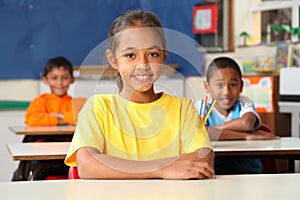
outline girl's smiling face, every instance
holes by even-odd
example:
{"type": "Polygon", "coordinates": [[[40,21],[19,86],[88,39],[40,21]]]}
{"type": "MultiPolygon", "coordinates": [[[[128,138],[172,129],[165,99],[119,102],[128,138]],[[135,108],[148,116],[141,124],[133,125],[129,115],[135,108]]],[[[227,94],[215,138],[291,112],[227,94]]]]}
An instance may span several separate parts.
{"type": "Polygon", "coordinates": [[[164,49],[158,33],[152,28],[130,27],[120,32],[117,36],[118,45],[115,52],[108,52],[107,55],[112,67],[118,70],[122,78],[124,86],[122,92],[130,93],[137,92],[146,92],[153,89],[153,85],[156,80],[160,77],[162,68],[166,58],[166,49],[164,49]]]}
{"type": "Polygon", "coordinates": [[[222,69],[219,69],[214,72],[210,78],[208,83],[205,84],[206,91],[210,93],[212,98],[216,100],[216,103],[215,108],[224,115],[227,116],[229,112],[230,112],[237,100],[238,100],[243,87],[243,82],[240,77],[238,73],[234,70],[230,68],[226,68],[222,69]]]}

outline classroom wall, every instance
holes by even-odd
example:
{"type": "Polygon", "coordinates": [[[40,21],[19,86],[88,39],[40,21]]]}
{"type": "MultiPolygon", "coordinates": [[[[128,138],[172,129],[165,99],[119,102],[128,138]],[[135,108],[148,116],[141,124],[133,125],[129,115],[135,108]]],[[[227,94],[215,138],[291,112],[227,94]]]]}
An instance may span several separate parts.
{"type": "MultiPolygon", "coordinates": [[[[0,33],[0,53],[1,57],[0,66],[0,79],[39,79],[43,68],[48,59],[57,56],[66,56],[76,66],[80,66],[88,54],[99,44],[107,39],[107,33],[111,24],[115,18],[125,11],[135,9],[143,9],[155,12],[161,20],[165,28],[174,30],[184,34],[190,37],[194,37],[192,29],[192,11],[195,4],[203,2],[203,0],[189,0],[183,1],[163,0],[128,0],[124,1],[114,0],[53,0],[49,1],[41,0],[0,0],[0,27],[2,27],[0,33]]],[[[184,75],[199,75],[199,72],[186,60],[175,54],[170,54],[167,62],[180,64],[182,66],[178,71],[184,75]]],[[[196,43],[185,43],[185,51],[188,55],[187,49],[196,49],[196,43]]],[[[104,64],[99,55],[99,63],[89,63],[92,64],[104,64]]],[[[201,70],[201,65],[198,66],[201,70]]]]}
{"type": "Polygon", "coordinates": [[[24,125],[24,117],[25,111],[23,110],[12,110],[10,111],[0,111],[0,164],[1,168],[0,173],[0,182],[5,181],[11,181],[13,174],[13,172],[17,169],[19,161],[13,161],[6,147],[7,143],[19,143],[23,140],[23,136],[18,136],[16,135],[8,129],[9,126],[18,125],[24,125]]]}

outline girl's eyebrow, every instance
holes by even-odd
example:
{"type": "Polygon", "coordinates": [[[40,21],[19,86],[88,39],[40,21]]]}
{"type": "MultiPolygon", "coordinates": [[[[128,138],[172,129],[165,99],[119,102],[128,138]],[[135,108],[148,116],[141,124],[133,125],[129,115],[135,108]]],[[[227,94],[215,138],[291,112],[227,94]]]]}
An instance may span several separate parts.
{"type": "Polygon", "coordinates": [[[163,50],[162,47],[156,46],[158,45],[154,45],[149,48],[147,49],[158,49],[163,50]]]}
{"type": "MultiPolygon", "coordinates": [[[[143,49],[143,48],[128,47],[120,51],[123,52],[121,53],[128,51],[139,49],[143,49]]],[[[152,46],[144,49],[146,49],[150,50],[153,49],[158,49],[162,50],[162,48],[156,45],[154,45],[152,46]]]]}

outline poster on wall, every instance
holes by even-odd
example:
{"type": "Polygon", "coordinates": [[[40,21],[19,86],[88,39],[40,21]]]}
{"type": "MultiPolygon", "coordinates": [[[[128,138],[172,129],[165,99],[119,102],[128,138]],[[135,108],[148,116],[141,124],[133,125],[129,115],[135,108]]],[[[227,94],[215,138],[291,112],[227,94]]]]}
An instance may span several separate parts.
{"type": "Polygon", "coordinates": [[[209,5],[199,5],[194,7],[193,10],[193,32],[196,34],[207,34],[216,33],[218,30],[218,5],[216,4],[211,4],[209,5]]]}
{"type": "Polygon", "coordinates": [[[293,58],[293,44],[281,43],[279,44],[277,44],[276,47],[275,59],[276,69],[279,70],[282,68],[286,67],[290,67],[292,66],[293,58]]]}
{"type": "Polygon", "coordinates": [[[242,95],[249,97],[254,103],[257,112],[262,113],[273,113],[274,111],[273,98],[272,92],[273,94],[274,81],[273,77],[269,76],[251,76],[247,77],[243,77],[244,85],[242,95]]]}

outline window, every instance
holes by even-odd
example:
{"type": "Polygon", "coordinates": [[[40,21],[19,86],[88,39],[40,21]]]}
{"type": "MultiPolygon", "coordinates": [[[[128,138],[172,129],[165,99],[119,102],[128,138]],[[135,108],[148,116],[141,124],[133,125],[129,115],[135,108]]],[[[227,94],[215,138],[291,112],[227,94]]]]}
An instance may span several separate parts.
{"type": "Polygon", "coordinates": [[[255,38],[259,38],[258,42],[274,42],[279,41],[290,40],[293,42],[298,42],[300,33],[299,22],[299,10],[300,2],[297,0],[284,0],[286,1],[266,0],[260,1],[255,3],[254,1],[253,5],[251,10],[253,18],[253,34],[255,38]],[[256,17],[259,16],[259,18],[256,17]]]}

